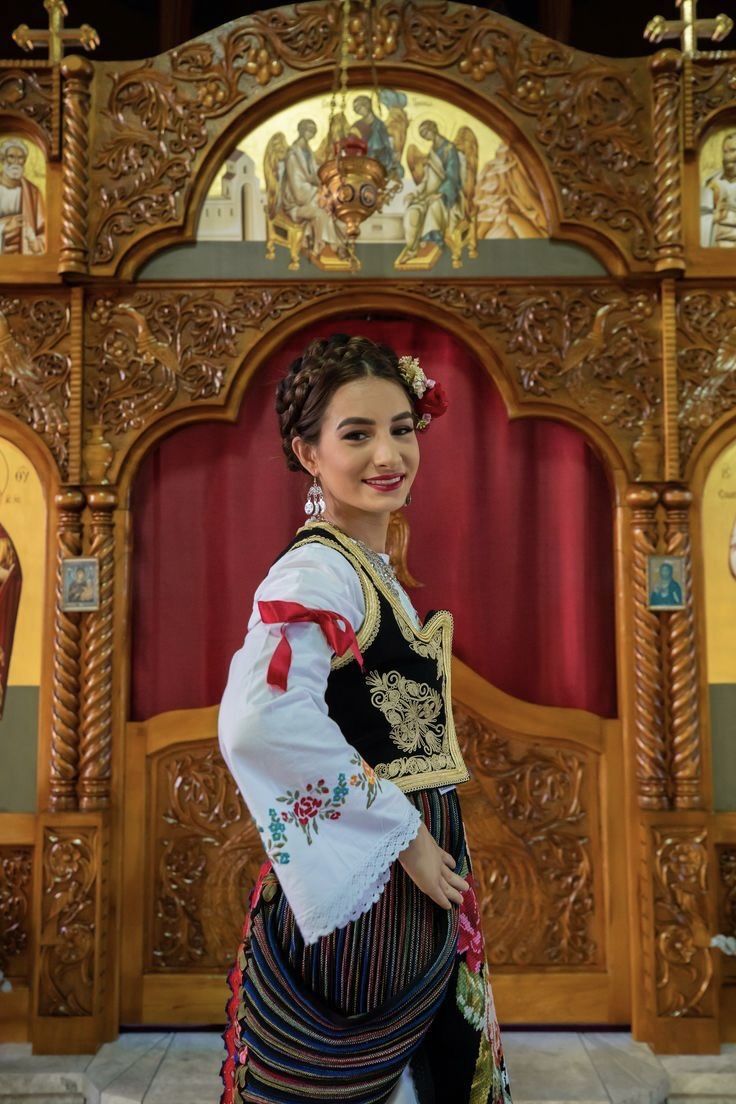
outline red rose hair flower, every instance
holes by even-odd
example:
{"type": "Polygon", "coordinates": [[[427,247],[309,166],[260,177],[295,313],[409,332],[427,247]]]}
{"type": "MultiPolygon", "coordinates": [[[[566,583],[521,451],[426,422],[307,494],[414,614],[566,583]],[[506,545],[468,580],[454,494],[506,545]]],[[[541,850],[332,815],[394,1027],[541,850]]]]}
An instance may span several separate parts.
{"type": "Polygon", "coordinates": [[[399,371],[404,381],[416,396],[415,407],[420,416],[416,426],[417,430],[422,431],[426,429],[433,417],[438,417],[445,413],[448,408],[448,402],[445,390],[438,382],[427,377],[420,366],[418,358],[409,356],[401,356],[399,360],[399,371]]]}

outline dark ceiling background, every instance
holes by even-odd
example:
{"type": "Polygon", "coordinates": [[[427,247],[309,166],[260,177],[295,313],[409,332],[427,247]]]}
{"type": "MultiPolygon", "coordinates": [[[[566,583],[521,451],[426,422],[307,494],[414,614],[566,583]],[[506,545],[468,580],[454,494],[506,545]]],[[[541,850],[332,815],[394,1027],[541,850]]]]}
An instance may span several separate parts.
{"type": "MultiPolygon", "coordinates": [[[[134,59],[152,56],[247,13],[282,6],[261,0],[130,0],[66,0],[70,11],[68,26],[77,26],[82,22],[91,23],[101,35],[101,46],[95,54],[101,60],[134,59]]],[[[543,0],[486,0],[475,7],[502,12],[518,21],[579,49],[610,56],[631,56],[652,53],[654,48],[643,39],[643,27],[652,15],[661,14],[668,18],[677,18],[676,0],[543,0]]],[[[11,32],[23,21],[34,28],[48,25],[42,0],[0,0],[0,59],[26,56],[12,43],[11,32]]],[[[710,18],[722,10],[736,17],[735,0],[699,0],[698,16],[710,18]]],[[[736,50],[736,30],[723,45],[736,50]]]]}

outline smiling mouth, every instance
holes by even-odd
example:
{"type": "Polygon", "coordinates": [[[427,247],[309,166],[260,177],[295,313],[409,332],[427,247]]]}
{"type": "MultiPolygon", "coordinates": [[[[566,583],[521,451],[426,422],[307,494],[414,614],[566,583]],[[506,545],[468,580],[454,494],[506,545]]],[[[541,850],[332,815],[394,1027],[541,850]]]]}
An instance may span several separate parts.
{"type": "Polygon", "coordinates": [[[386,491],[398,488],[405,479],[405,475],[401,474],[393,477],[384,477],[375,479],[365,480],[363,482],[372,487],[378,490],[386,491]]]}

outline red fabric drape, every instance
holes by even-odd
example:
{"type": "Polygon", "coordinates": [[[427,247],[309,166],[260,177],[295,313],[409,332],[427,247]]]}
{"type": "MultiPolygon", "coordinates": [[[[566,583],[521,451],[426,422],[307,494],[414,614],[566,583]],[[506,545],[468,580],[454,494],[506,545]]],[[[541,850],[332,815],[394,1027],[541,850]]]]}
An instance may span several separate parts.
{"type": "Polygon", "coordinates": [[[514,696],[542,704],[584,708],[608,717],[616,713],[611,495],[603,467],[580,434],[566,426],[540,420],[509,421],[501,399],[487,372],[451,334],[418,320],[348,319],[312,327],[286,346],[247,388],[238,424],[201,423],[181,429],[160,443],[143,461],[134,486],[134,560],[132,576],[132,717],[139,720],[166,710],[210,705],[220,700],[230,657],[242,642],[256,586],[302,521],[308,478],[286,470],[273,409],[274,383],[310,338],[334,332],[360,333],[392,344],[398,352],[418,355],[427,374],[442,381],[450,397],[450,411],[420,436],[421,464],[407,512],[411,525],[409,560],[412,573],[426,585],[411,594],[420,613],[444,606],[455,614],[455,653],[490,682],[514,696]]]}

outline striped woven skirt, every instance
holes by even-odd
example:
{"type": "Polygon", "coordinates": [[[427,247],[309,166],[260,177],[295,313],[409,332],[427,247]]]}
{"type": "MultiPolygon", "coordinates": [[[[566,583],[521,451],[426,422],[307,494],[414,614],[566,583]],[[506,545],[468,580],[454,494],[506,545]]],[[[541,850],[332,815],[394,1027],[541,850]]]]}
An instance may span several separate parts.
{"type": "Polygon", "coordinates": [[[456,871],[471,883],[460,908],[441,909],[413,884],[397,861],[380,899],[357,920],[306,947],[270,862],[263,866],[251,896],[241,944],[228,980],[232,994],[228,1002],[222,1104],[306,1104],[317,1100],[356,1104],[385,1104],[409,1062],[419,1104],[511,1104],[511,1096],[483,950],[483,938],[456,790],[442,794],[435,789],[409,795],[438,844],[456,858],[456,871]]]}

